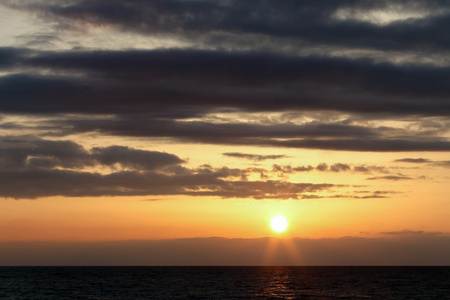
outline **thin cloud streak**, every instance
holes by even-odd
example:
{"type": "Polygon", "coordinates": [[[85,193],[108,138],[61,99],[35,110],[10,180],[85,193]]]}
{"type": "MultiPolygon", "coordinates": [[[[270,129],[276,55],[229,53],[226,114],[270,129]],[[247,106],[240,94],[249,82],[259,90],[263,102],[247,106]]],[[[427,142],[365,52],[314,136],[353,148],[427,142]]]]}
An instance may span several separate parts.
{"type": "Polygon", "coordinates": [[[224,156],[232,157],[250,160],[258,161],[269,160],[286,158],[289,156],[283,155],[264,155],[252,154],[233,152],[226,152],[228,153],[223,153],[224,156]]]}

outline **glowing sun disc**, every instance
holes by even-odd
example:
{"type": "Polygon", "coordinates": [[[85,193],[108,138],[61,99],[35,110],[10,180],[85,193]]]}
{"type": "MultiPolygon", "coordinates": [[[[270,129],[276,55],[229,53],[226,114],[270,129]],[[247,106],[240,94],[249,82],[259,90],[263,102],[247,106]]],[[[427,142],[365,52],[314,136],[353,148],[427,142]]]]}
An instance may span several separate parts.
{"type": "Polygon", "coordinates": [[[271,227],[274,231],[278,232],[282,232],[283,231],[287,228],[288,224],[287,220],[284,216],[278,215],[276,216],[274,216],[271,220],[271,227]]]}

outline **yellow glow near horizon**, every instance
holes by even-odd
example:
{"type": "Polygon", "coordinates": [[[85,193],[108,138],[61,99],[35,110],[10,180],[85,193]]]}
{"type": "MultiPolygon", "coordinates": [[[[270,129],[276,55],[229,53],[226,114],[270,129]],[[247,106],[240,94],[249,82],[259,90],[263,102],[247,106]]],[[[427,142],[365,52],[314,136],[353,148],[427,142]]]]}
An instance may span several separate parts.
{"type": "Polygon", "coordinates": [[[274,231],[278,232],[282,232],[287,228],[288,224],[287,220],[284,216],[280,215],[275,215],[271,220],[271,227],[274,231]]]}

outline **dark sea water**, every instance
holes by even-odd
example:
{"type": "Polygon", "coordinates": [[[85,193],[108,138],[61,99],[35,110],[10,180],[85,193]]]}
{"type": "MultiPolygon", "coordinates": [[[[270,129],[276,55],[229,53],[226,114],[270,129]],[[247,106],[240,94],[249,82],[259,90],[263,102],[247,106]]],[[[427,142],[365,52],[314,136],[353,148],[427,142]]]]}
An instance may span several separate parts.
{"type": "Polygon", "coordinates": [[[0,267],[0,299],[450,299],[450,267],[0,267]]]}

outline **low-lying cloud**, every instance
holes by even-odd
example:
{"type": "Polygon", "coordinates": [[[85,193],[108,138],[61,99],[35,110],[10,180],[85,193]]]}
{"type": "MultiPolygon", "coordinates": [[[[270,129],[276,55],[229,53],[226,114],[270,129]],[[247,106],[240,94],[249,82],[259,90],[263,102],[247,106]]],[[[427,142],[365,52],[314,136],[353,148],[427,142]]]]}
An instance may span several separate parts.
{"type": "Polygon", "coordinates": [[[387,238],[360,238],[352,237],[332,239],[319,239],[297,238],[288,239],[266,238],[242,239],[210,238],[195,238],[164,240],[109,241],[102,242],[0,242],[0,265],[7,266],[35,265],[48,266],[157,266],[251,266],[278,265],[301,266],[402,266],[418,265],[422,266],[449,265],[450,237],[444,236],[421,234],[406,236],[394,236],[387,238]]]}

